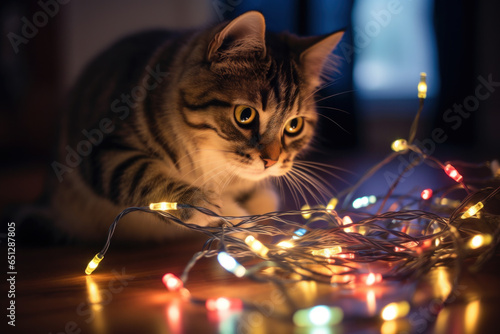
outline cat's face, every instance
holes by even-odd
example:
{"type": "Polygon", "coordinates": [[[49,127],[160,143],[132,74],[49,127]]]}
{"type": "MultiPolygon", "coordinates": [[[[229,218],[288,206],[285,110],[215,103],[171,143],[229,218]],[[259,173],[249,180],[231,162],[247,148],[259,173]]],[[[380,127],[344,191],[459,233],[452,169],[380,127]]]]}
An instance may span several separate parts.
{"type": "Polygon", "coordinates": [[[218,164],[226,166],[228,171],[244,179],[259,180],[272,176],[282,176],[292,169],[294,158],[308,146],[313,137],[317,119],[314,103],[314,91],[319,81],[319,73],[328,54],[334,47],[323,48],[321,55],[310,51],[317,43],[307,48],[296,46],[297,42],[291,35],[278,35],[268,34],[264,37],[263,17],[259,14],[254,12],[245,14],[236,19],[214,37],[208,45],[208,52],[200,62],[193,61],[183,75],[179,85],[179,107],[183,119],[190,131],[190,138],[201,152],[208,152],[218,164]]]}

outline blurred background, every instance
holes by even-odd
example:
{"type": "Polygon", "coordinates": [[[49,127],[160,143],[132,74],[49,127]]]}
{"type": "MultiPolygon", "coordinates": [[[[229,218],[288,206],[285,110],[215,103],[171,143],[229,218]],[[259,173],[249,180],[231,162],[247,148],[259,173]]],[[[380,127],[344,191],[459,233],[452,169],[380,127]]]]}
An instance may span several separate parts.
{"type": "Polygon", "coordinates": [[[76,77],[88,61],[118,38],[143,29],[163,27],[169,29],[191,28],[231,19],[248,10],[259,10],[266,17],[268,29],[272,31],[288,31],[300,35],[316,35],[346,29],[344,38],[335,52],[339,59],[340,70],[329,86],[320,93],[318,111],[332,120],[322,122],[320,133],[320,149],[313,155],[314,159],[331,162],[340,167],[364,170],[369,166],[352,166],[359,155],[381,160],[386,155],[393,139],[407,137],[409,128],[418,106],[417,87],[420,72],[427,72],[428,96],[417,137],[430,153],[444,160],[452,158],[474,162],[500,158],[500,41],[498,37],[500,5],[499,1],[405,0],[209,0],[3,0],[0,5],[2,32],[0,47],[0,147],[1,154],[0,179],[0,211],[12,204],[35,201],[42,192],[44,181],[49,173],[58,130],[59,110],[76,77]],[[443,143],[434,142],[432,132],[441,128],[443,143]]]}

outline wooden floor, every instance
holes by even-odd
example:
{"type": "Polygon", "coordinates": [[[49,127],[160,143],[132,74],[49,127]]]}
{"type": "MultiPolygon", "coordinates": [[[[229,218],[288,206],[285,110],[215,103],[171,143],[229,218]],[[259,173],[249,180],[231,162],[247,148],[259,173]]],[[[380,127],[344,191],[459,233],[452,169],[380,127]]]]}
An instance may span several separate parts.
{"type": "Polygon", "coordinates": [[[139,245],[126,249],[113,245],[97,270],[90,276],[83,274],[86,265],[100,247],[17,248],[15,297],[16,315],[15,327],[5,326],[8,320],[3,315],[2,333],[260,333],[401,333],[407,331],[419,333],[488,333],[498,330],[500,293],[498,284],[500,276],[500,257],[496,256],[479,274],[466,273],[461,279],[449,302],[440,310],[439,298],[451,287],[448,283],[443,283],[444,271],[436,271],[417,285],[395,283],[397,288],[378,287],[347,291],[308,282],[287,288],[289,295],[270,284],[236,278],[222,269],[214,259],[203,259],[192,271],[187,286],[192,296],[199,298],[221,297],[237,297],[252,305],[242,311],[219,313],[206,311],[204,305],[191,302],[178,293],[168,292],[161,282],[162,275],[168,272],[180,274],[191,256],[202,247],[202,240],[152,247],[139,245]],[[347,316],[341,324],[330,328],[295,328],[290,318],[293,309],[319,304],[342,305],[347,316]],[[396,322],[383,322],[378,315],[390,288],[402,296],[413,295],[414,306],[410,317],[396,322]]]}

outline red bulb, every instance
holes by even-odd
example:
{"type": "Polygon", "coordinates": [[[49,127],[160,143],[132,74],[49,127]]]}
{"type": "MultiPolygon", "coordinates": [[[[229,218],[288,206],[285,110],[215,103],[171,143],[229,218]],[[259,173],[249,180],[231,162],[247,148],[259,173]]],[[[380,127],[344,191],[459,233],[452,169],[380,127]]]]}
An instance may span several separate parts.
{"type": "Polygon", "coordinates": [[[444,168],[445,173],[451,178],[457,182],[461,182],[463,178],[453,166],[449,164],[447,164],[444,168]]]}
{"type": "Polygon", "coordinates": [[[234,310],[238,310],[242,309],[243,305],[241,300],[239,299],[231,299],[223,297],[218,297],[220,298],[211,298],[206,300],[206,306],[207,310],[212,311],[219,311],[234,310]]]}
{"type": "Polygon", "coordinates": [[[183,288],[183,282],[176,276],[170,273],[168,273],[163,276],[162,280],[166,288],[170,291],[178,291],[183,288]]]}
{"type": "Polygon", "coordinates": [[[433,194],[433,193],[432,189],[424,189],[421,194],[421,198],[425,200],[427,200],[431,198],[433,194]]]}

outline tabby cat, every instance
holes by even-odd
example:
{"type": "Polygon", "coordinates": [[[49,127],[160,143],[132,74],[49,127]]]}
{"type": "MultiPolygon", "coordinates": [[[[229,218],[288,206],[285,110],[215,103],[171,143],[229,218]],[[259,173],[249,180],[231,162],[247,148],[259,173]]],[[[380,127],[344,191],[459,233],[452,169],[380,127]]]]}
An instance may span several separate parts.
{"type": "MultiPolygon", "coordinates": [[[[128,206],[146,206],[153,202],[168,201],[202,206],[222,215],[259,214],[276,210],[279,202],[270,180],[284,175],[291,170],[297,155],[307,147],[313,136],[317,119],[314,102],[314,94],[332,51],[341,39],[343,31],[320,37],[301,38],[288,34],[266,33],[264,17],[259,12],[248,12],[231,21],[208,29],[179,33],[160,31],[141,33],[121,40],[99,56],[89,65],[77,83],[71,97],[70,109],[64,122],[58,160],[51,164],[59,182],[55,183],[51,206],[56,225],[70,237],[86,240],[102,240],[117,213],[128,206]]],[[[132,239],[157,240],[175,238],[185,233],[185,229],[161,221],[151,215],[137,213],[126,217],[117,230],[121,240],[132,239]]],[[[201,214],[194,210],[180,210],[174,213],[185,221],[202,226],[218,224],[218,220],[201,214]]]]}

